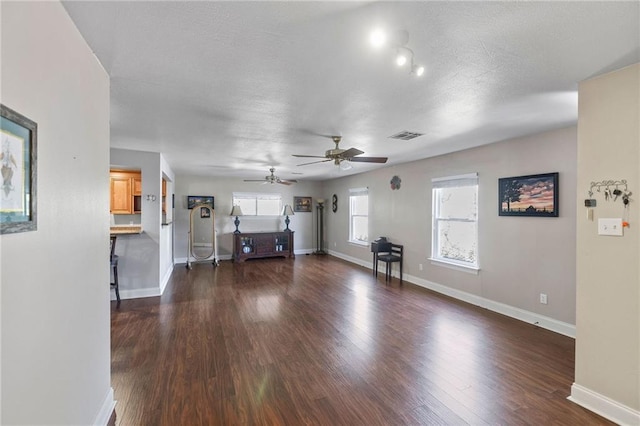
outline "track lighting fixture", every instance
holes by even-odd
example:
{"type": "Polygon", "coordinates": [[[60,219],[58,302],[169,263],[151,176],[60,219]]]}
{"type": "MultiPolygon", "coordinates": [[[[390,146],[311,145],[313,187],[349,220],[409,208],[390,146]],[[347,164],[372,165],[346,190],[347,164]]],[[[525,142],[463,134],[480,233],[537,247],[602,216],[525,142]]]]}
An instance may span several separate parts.
{"type": "Polygon", "coordinates": [[[418,77],[422,76],[425,70],[424,66],[415,63],[413,50],[408,47],[409,35],[406,30],[399,30],[391,33],[387,33],[380,29],[375,29],[370,35],[370,39],[371,45],[375,48],[379,48],[387,46],[395,50],[395,61],[398,67],[403,67],[409,64],[409,73],[418,77]]]}
{"type": "Polygon", "coordinates": [[[400,52],[399,52],[396,57],[396,64],[401,67],[405,65],[407,62],[407,57],[404,53],[400,52]]]}

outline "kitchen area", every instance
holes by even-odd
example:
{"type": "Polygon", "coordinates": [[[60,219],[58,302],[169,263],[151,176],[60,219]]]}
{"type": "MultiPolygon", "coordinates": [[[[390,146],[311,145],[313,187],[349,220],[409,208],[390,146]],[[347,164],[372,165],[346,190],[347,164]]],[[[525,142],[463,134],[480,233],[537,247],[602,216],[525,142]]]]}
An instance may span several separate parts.
{"type": "MultiPolygon", "coordinates": [[[[111,223],[110,227],[112,235],[117,235],[138,234],[142,233],[142,175],[140,170],[120,170],[112,169],[110,172],[110,203],[111,223]]],[[[166,203],[167,187],[167,181],[162,177],[161,192],[162,224],[168,226],[167,217],[166,203]]],[[[155,201],[155,195],[146,196],[148,201],[155,201]]]]}
{"type": "MultiPolygon", "coordinates": [[[[174,177],[173,173],[161,154],[112,148],[111,153],[111,165],[109,177],[110,193],[110,235],[115,238],[114,254],[118,256],[118,264],[117,269],[120,295],[123,300],[161,295],[173,269],[173,209],[174,177]]],[[[115,292],[112,286],[111,300],[116,300],[115,292]]],[[[114,282],[113,269],[110,282],[114,282]]]]}

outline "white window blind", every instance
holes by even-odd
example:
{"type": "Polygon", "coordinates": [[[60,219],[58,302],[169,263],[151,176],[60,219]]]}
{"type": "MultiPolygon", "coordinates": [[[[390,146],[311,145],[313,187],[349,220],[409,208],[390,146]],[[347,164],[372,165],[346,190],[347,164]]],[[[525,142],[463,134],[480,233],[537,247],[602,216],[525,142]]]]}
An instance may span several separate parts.
{"type": "Polygon", "coordinates": [[[368,188],[354,188],[349,190],[349,212],[350,218],[349,241],[353,243],[365,245],[368,244],[368,220],[369,202],[368,188]]]}
{"type": "Polygon", "coordinates": [[[248,216],[271,216],[280,215],[282,208],[282,198],[281,194],[269,193],[257,193],[233,192],[233,205],[238,205],[241,207],[243,215],[248,216]]]}
{"type": "Polygon", "coordinates": [[[432,208],[433,229],[432,236],[432,259],[477,269],[478,265],[478,177],[477,173],[432,179],[432,197],[433,201],[432,208]]]}

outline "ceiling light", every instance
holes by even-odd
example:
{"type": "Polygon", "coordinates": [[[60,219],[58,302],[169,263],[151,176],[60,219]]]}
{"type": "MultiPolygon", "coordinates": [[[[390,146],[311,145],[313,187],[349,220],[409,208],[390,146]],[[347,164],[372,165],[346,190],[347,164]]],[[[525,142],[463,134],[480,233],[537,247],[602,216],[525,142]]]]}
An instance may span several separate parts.
{"type": "Polygon", "coordinates": [[[425,70],[424,66],[414,64],[414,51],[407,46],[409,39],[409,33],[405,30],[399,30],[391,33],[391,36],[387,37],[386,33],[379,29],[377,29],[370,34],[370,42],[374,47],[379,48],[386,44],[387,44],[396,51],[395,61],[398,67],[402,67],[409,64],[409,72],[419,77],[423,75],[425,70]]]}
{"type": "Polygon", "coordinates": [[[375,29],[370,35],[370,41],[371,45],[375,48],[379,48],[386,44],[387,38],[386,34],[381,30],[379,29],[375,29]]]}
{"type": "Polygon", "coordinates": [[[340,170],[344,171],[352,169],[354,167],[346,160],[344,160],[340,162],[339,165],[340,170]]]}

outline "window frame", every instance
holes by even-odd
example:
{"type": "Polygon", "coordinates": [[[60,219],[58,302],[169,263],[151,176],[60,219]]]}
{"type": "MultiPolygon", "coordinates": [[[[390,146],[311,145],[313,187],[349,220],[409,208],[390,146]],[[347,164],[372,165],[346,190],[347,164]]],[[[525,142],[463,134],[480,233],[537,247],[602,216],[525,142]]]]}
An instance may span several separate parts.
{"type": "Polygon", "coordinates": [[[232,205],[238,205],[238,199],[247,200],[255,200],[255,208],[256,214],[251,214],[243,211],[243,216],[254,217],[272,217],[280,215],[283,207],[283,198],[281,193],[271,193],[249,192],[232,192],[232,205]],[[268,200],[278,200],[279,204],[278,212],[274,214],[260,214],[259,205],[259,199],[268,200]]]}
{"type": "Polygon", "coordinates": [[[450,176],[432,179],[432,224],[431,255],[429,258],[433,264],[448,267],[466,272],[477,274],[480,269],[479,256],[479,184],[478,173],[469,173],[469,174],[450,176]],[[439,256],[440,251],[440,223],[449,223],[451,222],[475,223],[475,239],[476,251],[475,262],[470,262],[462,260],[448,258],[439,256]],[[474,219],[458,217],[448,218],[439,218],[439,212],[440,205],[439,198],[440,193],[439,189],[457,187],[467,187],[469,186],[475,186],[475,200],[476,198],[474,219]]]}
{"type": "Polygon", "coordinates": [[[355,244],[361,246],[368,246],[369,244],[369,209],[369,190],[367,186],[363,188],[349,188],[349,228],[348,243],[355,244]],[[359,239],[355,239],[353,235],[354,230],[354,226],[353,221],[354,217],[366,217],[367,221],[367,240],[365,241],[359,239]],[[367,211],[366,215],[353,213],[354,207],[354,202],[353,197],[358,197],[361,196],[367,196],[367,211]]]}

